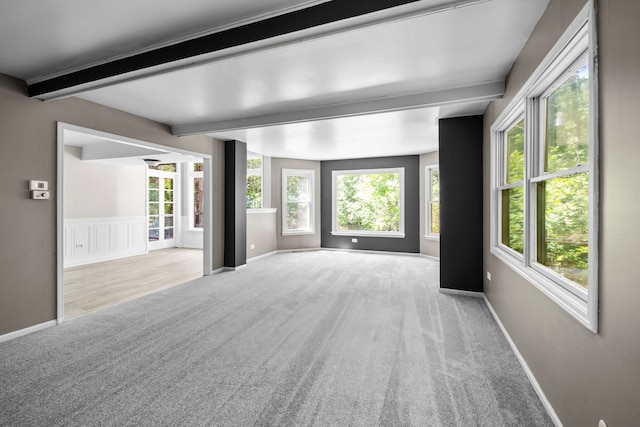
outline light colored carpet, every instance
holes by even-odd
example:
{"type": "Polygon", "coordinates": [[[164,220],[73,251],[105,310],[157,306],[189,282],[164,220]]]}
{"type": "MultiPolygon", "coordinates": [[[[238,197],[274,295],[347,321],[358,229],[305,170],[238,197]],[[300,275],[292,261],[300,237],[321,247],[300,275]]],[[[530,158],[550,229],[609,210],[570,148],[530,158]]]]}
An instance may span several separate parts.
{"type": "Polygon", "coordinates": [[[183,425],[258,426],[549,426],[553,425],[482,299],[450,296],[438,292],[438,262],[418,257],[320,251],[280,254],[254,261],[245,269],[203,278],[66,322],[59,326],[0,344],[0,426],[183,425]]]}

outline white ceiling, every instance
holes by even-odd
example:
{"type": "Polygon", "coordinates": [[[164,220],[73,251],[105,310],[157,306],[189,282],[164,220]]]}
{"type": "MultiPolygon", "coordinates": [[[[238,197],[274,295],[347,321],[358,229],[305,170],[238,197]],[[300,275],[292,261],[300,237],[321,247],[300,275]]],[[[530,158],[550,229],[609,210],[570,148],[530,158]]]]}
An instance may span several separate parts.
{"type": "MultiPolygon", "coordinates": [[[[315,159],[370,157],[422,153],[437,150],[437,118],[484,113],[488,100],[495,98],[495,82],[501,84],[549,0],[481,0],[477,1],[422,0],[407,7],[395,8],[385,15],[350,21],[336,29],[323,30],[263,46],[230,51],[194,64],[142,75],[103,87],[89,88],[75,94],[79,97],[171,125],[177,134],[204,133],[224,139],[245,140],[250,150],[273,156],[315,159]],[[347,30],[349,24],[357,24],[358,28],[347,30]],[[441,9],[457,5],[465,7],[441,9]]],[[[0,72],[31,81],[153,47],[270,14],[275,14],[321,2],[282,0],[181,0],[116,0],[108,2],[87,2],[83,0],[61,0],[50,2],[0,0],[0,72]]]]}

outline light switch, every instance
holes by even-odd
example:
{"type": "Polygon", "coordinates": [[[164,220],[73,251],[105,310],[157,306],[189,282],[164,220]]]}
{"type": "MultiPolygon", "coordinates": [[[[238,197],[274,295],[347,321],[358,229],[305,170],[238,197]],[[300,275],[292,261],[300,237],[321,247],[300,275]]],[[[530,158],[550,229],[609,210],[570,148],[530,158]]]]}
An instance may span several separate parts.
{"type": "Polygon", "coordinates": [[[32,190],[40,190],[44,191],[48,190],[48,182],[46,181],[30,180],[29,183],[29,189],[32,190]]]}

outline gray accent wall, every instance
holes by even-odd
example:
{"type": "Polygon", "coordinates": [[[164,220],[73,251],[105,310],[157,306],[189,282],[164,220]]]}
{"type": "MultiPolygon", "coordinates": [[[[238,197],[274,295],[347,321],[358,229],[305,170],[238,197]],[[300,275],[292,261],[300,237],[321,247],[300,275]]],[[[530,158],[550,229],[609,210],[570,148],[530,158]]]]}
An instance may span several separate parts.
{"type": "Polygon", "coordinates": [[[322,247],[328,248],[366,250],[413,253],[419,253],[420,249],[420,189],[419,156],[400,156],[394,157],[325,161],[321,162],[322,195],[321,200],[322,222],[322,247]],[[405,238],[368,237],[358,236],[335,236],[331,234],[332,228],[332,172],[338,170],[350,170],[388,168],[405,167],[405,204],[404,208],[405,222],[405,238]],[[357,237],[357,243],[352,242],[352,237],[357,237]]]}
{"type": "Polygon", "coordinates": [[[0,217],[2,244],[0,256],[0,335],[19,330],[56,319],[57,266],[56,262],[57,240],[56,224],[57,206],[56,198],[57,154],[57,122],[59,121],[137,139],[211,155],[213,160],[213,267],[222,267],[222,187],[223,155],[221,142],[206,136],[179,138],[171,135],[169,126],[72,97],[48,102],[28,98],[25,82],[0,74],[0,123],[3,166],[0,170],[0,196],[1,200],[0,217]],[[31,179],[49,181],[51,199],[44,201],[30,200],[27,181],[31,179]]]}
{"type": "Polygon", "coordinates": [[[484,150],[484,268],[492,273],[492,281],[484,280],[485,294],[565,427],[596,426],[601,418],[610,426],[634,426],[640,423],[640,316],[640,271],[638,267],[638,254],[640,250],[640,192],[637,187],[640,182],[640,125],[639,114],[640,86],[638,78],[640,66],[638,43],[640,39],[640,1],[598,0],[600,115],[599,125],[600,147],[600,218],[599,227],[600,249],[599,330],[596,335],[583,326],[534,286],[490,253],[490,126],[526,81],[584,5],[585,0],[551,0],[547,9],[508,75],[505,99],[492,102],[485,113],[484,150]]]}
{"type": "Polygon", "coordinates": [[[224,254],[224,266],[234,268],[246,264],[247,224],[247,210],[246,206],[247,194],[247,148],[244,142],[231,140],[225,142],[225,207],[224,254]]]}
{"type": "Polygon", "coordinates": [[[483,215],[482,182],[482,150],[483,116],[470,116],[439,120],[440,202],[440,287],[465,291],[482,292],[483,260],[482,247],[483,243],[482,222],[483,215]]]}

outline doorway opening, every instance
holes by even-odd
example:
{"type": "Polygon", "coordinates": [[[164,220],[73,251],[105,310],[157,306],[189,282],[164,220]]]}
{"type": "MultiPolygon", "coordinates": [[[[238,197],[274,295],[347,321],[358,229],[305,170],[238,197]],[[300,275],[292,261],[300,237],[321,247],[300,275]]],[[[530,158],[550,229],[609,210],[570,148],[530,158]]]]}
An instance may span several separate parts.
{"type": "Polygon", "coordinates": [[[58,245],[58,296],[57,311],[58,323],[72,317],[122,302],[210,274],[212,269],[211,206],[211,156],[137,140],[67,124],[58,123],[58,183],[57,187],[58,217],[57,223],[58,245]],[[195,187],[193,181],[196,169],[200,180],[195,187]],[[197,210],[197,223],[192,219],[197,210]]]}

